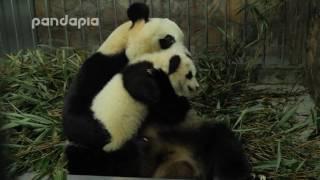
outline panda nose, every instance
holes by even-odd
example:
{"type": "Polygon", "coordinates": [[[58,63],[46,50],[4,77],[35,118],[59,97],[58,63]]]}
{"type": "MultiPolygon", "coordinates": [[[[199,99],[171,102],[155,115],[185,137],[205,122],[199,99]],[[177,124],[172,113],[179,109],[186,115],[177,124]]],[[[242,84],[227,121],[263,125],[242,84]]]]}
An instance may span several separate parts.
{"type": "Polygon", "coordinates": [[[196,92],[198,90],[199,90],[200,87],[198,83],[195,87],[196,92]]]}
{"type": "Polygon", "coordinates": [[[192,92],[195,91],[197,91],[199,88],[198,84],[197,86],[193,87],[193,88],[190,86],[188,86],[188,90],[192,92]]]}
{"type": "Polygon", "coordinates": [[[190,91],[194,91],[194,89],[192,87],[188,86],[188,90],[190,91]]]}

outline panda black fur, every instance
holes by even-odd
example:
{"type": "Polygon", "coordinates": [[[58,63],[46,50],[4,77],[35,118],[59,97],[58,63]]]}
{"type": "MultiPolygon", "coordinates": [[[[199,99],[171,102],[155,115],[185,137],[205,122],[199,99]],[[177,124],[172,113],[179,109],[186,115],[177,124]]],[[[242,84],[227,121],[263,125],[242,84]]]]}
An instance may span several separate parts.
{"type": "Polygon", "coordinates": [[[192,127],[186,128],[168,126],[165,124],[161,124],[152,122],[142,131],[140,139],[145,139],[144,144],[139,146],[141,152],[143,152],[140,161],[140,170],[141,176],[147,177],[168,178],[193,178],[207,180],[248,180],[251,178],[250,173],[251,169],[247,158],[242,148],[241,142],[236,138],[232,132],[226,125],[219,123],[205,123],[197,128],[192,127]]]}
{"type": "Polygon", "coordinates": [[[69,144],[66,149],[65,152],[68,161],[67,165],[68,173],[71,174],[82,175],[105,176],[133,177],[139,177],[140,173],[139,164],[141,164],[141,153],[138,148],[139,146],[136,140],[132,139],[125,144],[122,148],[116,151],[110,152],[106,152],[99,148],[94,148],[81,146],[73,144],[69,144]]]}
{"type": "Polygon", "coordinates": [[[154,106],[158,101],[166,101],[166,105],[174,104],[176,95],[185,96],[190,96],[199,86],[195,77],[196,69],[191,59],[185,54],[190,53],[185,49],[180,49],[173,48],[143,56],[126,67],[123,71],[112,78],[93,99],[91,109],[96,120],[100,121],[103,126],[109,133],[111,138],[109,142],[103,147],[105,151],[113,151],[119,149],[124,143],[135,135],[148,113],[148,108],[153,106],[156,111],[157,108],[161,109],[161,106],[154,106]],[[170,82],[166,83],[159,83],[154,79],[158,79],[149,71],[153,69],[161,69],[169,78],[170,82]],[[192,77],[188,78],[189,73],[192,77]],[[168,90],[162,90],[171,88],[168,90]]]}
{"type": "Polygon", "coordinates": [[[129,21],[119,26],[107,39],[100,47],[97,52],[87,59],[82,66],[77,76],[73,81],[65,99],[63,114],[63,127],[64,133],[68,140],[76,144],[92,147],[100,147],[107,143],[108,133],[102,127],[100,123],[92,118],[92,114],[90,107],[93,99],[96,95],[103,87],[115,74],[120,72],[128,63],[132,59],[143,54],[155,52],[175,46],[183,46],[183,34],[179,27],[173,22],[167,19],[159,18],[149,18],[148,8],[145,4],[139,3],[133,3],[128,9],[128,16],[131,21],[129,21]]]}

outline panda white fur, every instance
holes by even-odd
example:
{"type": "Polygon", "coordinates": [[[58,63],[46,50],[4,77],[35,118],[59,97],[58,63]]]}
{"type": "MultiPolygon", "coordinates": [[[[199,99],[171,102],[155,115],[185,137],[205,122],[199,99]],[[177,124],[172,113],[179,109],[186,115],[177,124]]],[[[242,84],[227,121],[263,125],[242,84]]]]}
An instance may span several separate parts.
{"type": "Polygon", "coordinates": [[[191,59],[189,53],[186,49],[178,48],[171,48],[163,51],[145,55],[134,60],[120,73],[114,76],[102,89],[94,98],[90,109],[93,113],[95,119],[99,121],[108,132],[111,138],[109,142],[102,148],[106,151],[111,151],[118,150],[124,143],[133,138],[140,127],[142,122],[146,117],[149,111],[149,107],[155,106],[159,101],[169,100],[174,101],[175,95],[188,97],[195,93],[199,86],[195,77],[196,73],[196,69],[191,59]],[[168,85],[165,84],[165,77],[161,77],[152,74],[154,69],[163,71],[169,77],[168,85]],[[173,89],[170,91],[171,85],[173,89]],[[166,96],[160,96],[164,94],[166,96]]]}
{"type": "Polygon", "coordinates": [[[86,60],[81,67],[76,77],[73,81],[67,93],[64,104],[63,115],[63,128],[66,138],[71,142],[80,145],[90,147],[100,147],[106,143],[108,138],[108,133],[101,125],[99,121],[93,120],[90,108],[93,99],[97,94],[114,75],[118,73],[133,59],[146,53],[158,52],[173,47],[183,46],[183,34],[179,27],[173,22],[164,18],[149,18],[149,9],[145,4],[139,3],[134,3],[129,7],[127,11],[130,21],[123,24],[113,31],[113,32],[101,46],[98,51],[86,60]]]}

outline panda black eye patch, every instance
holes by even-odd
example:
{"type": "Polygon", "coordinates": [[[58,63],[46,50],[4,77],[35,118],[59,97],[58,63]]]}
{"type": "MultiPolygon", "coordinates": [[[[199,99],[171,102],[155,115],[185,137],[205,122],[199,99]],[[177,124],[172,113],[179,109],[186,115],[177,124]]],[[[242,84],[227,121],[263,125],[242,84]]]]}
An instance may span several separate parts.
{"type": "Polygon", "coordinates": [[[167,49],[171,47],[171,45],[175,43],[176,42],[173,36],[172,36],[168,34],[169,35],[167,35],[163,38],[159,40],[160,45],[161,49],[167,49]]]}
{"type": "Polygon", "coordinates": [[[193,77],[193,75],[191,71],[189,71],[187,75],[186,73],[186,78],[188,79],[192,79],[193,77]]]}
{"type": "Polygon", "coordinates": [[[179,56],[177,55],[175,55],[171,57],[169,64],[169,68],[168,73],[169,75],[175,72],[178,68],[181,62],[181,60],[179,56]]]}

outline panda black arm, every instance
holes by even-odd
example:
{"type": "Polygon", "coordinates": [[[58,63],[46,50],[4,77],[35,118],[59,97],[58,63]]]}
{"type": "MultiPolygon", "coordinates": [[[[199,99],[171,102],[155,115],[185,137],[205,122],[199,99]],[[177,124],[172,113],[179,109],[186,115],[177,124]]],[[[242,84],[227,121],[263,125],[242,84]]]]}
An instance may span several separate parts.
{"type": "Polygon", "coordinates": [[[175,101],[175,98],[176,100],[178,96],[176,94],[174,89],[171,84],[168,76],[163,70],[159,69],[154,69],[154,68],[150,70],[149,73],[156,82],[158,86],[159,90],[161,94],[159,95],[162,97],[160,97],[162,101],[175,101]]]}
{"type": "MultiPolygon", "coordinates": [[[[113,76],[124,68],[128,62],[128,60],[124,52],[116,55],[109,56],[102,54],[98,52],[94,54],[85,61],[81,67],[77,76],[74,80],[72,86],[70,87],[69,94],[80,97],[84,99],[88,99],[90,101],[87,103],[91,103],[92,99],[113,76]]],[[[86,108],[90,106],[87,104],[86,108]]]]}
{"type": "Polygon", "coordinates": [[[157,70],[154,69],[152,72],[152,75],[159,87],[160,93],[160,101],[159,101],[155,104],[151,105],[149,108],[150,112],[150,116],[154,116],[150,119],[158,119],[159,122],[170,123],[178,123],[183,122],[187,113],[190,109],[190,104],[187,98],[182,96],[178,96],[175,92],[170,82],[168,75],[164,73],[161,69],[157,70]]]}
{"type": "Polygon", "coordinates": [[[137,63],[129,66],[125,68],[126,69],[122,72],[123,78],[123,84],[128,93],[135,99],[147,105],[151,105],[154,104],[160,100],[160,92],[158,84],[156,82],[153,77],[149,74],[147,70],[153,68],[153,65],[149,62],[140,62],[142,63],[137,63]]]}
{"type": "Polygon", "coordinates": [[[102,128],[98,121],[94,119],[91,111],[90,110],[90,106],[94,97],[111,78],[117,73],[121,71],[124,66],[128,63],[128,59],[126,58],[125,53],[123,53],[111,56],[107,56],[100,53],[95,53],[85,61],[76,77],[73,81],[67,93],[64,104],[63,111],[63,130],[66,137],[69,140],[82,145],[91,145],[93,144],[98,145],[109,139],[109,136],[102,128]]]}
{"type": "Polygon", "coordinates": [[[84,62],[79,71],[76,77],[73,81],[68,91],[65,101],[65,109],[67,106],[69,110],[75,113],[79,113],[88,110],[94,97],[113,76],[124,68],[128,62],[128,60],[124,52],[123,53],[111,56],[107,56],[100,53],[96,53],[90,57],[84,62]]]}

